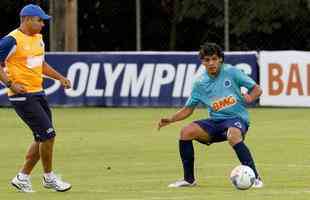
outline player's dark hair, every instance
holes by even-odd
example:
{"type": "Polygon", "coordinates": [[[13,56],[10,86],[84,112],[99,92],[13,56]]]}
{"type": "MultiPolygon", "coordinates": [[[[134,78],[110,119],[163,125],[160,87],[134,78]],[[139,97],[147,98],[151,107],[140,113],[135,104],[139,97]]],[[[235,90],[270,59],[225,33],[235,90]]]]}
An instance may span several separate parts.
{"type": "Polygon", "coordinates": [[[215,43],[211,43],[208,42],[204,43],[204,44],[200,46],[199,57],[201,59],[202,59],[206,56],[211,56],[215,54],[216,55],[220,58],[222,58],[222,61],[224,61],[224,53],[221,47],[215,43]]]}

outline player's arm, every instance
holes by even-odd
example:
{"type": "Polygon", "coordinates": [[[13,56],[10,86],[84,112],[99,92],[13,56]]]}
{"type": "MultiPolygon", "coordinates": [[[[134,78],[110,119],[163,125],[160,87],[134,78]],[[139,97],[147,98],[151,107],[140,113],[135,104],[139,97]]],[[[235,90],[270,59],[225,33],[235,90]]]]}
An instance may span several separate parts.
{"type": "Polygon", "coordinates": [[[4,72],[4,67],[5,67],[4,63],[0,63],[0,80],[6,87],[11,89],[14,93],[19,94],[23,94],[27,92],[25,88],[21,84],[12,82],[7,76],[5,70],[4,72]]]}
{"type": "Polygon", "coordinates": [[[245,102],[247,103],[251,103],[255,101],[255,100],[261,96],[262,92],[262,90],[258,84],[255,84],[250,92],[248,93],[243,94],[245,102]]]}
{"type": "Polygon", "coordinates": [[[262,90],[258,84],[250,77],[240,70],[235,68],[231,68],[233,69],[233,74],[237,83],[240,85],[238,86],[247,88],[249,92],[248,93],[244,93],[243,95],[245,103],[249,103],[248,104],[253,102],[262,94],[262,90]]]}
{"type": "Polygon", "coordinates": [[[158,130],[160,130],[160,128],[168,125],[177,121],[180,121],[185,119],[191,115],[200,101],[199,98],[199,84],[196,84],[199,82],[194,82],[193,85],[190,97],[187,100],[184,107],[179,110],[174,114],[170,117],[166,118],[161,118],[159,122],[158,123],[158,130]]]}
{"type": "Polygon", "coordinates": [[[25,90],[24,86],[19,83],[15,83],[11,81],[4,70],[5,66],[5,60],[9,58],[9,56],[13,54],[15,52],[16,42],[15,38],[14,38],[11,36],[6,36],[0,40],[0,81],[4,83],[7,88],[10,88],[13,92],[17,94],[21,94],[26,93],[26,88],[25,90]]]}
{"type": "Polygon", "coordinates": [[[0,43],[0,79],[3,83],[4,84],[8,87],[10,87],[12,83],[11,82],[7,76],[5,70],[4,72],[5,65],[5,61],[8,57],[12,49],[13,49],[16,44],[16,40],[11,36],[6,36],[8,37],[1,38],[0,43]]]}
{"type": "Polygon", "coordinates": [[[168,125],[174,122],[183,120],[190,116],[193,112],[195,108],[196,107],[183,107],[182,109],[178,110],[175,114],[170,117],[166,118],[161,118],[158,124],[158,130],[160,130],[160,128],[168,125]]]}
{"type": "Polygon", "coordinates": [[[43,65],[43,74],[47,76],[60,81],[63,87],[67,89],[71,88],[71,84],[70,80],[69,80],[54,69],[46,62],[44,60],[43,65]]]}
{"type": "Polygon", "coordinates": [[[4,70],[5,65],[4,64],[3,62],[0,62],[0,79],[2,83],[3,81],[4,85],[7,85],[5,86],[10,87],[12,83],[11,82],[7,76],[4,70]]]}

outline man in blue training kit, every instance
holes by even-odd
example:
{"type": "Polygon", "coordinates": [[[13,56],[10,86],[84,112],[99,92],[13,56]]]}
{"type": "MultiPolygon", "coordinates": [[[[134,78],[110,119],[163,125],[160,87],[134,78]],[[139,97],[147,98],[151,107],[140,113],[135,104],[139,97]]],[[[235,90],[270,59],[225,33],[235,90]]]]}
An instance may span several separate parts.
{"type": "Polygon", "coordinates": [[[184,179],[172,183],[167,187],[191,187],[196,185],[194,173],[194,152],[192,139],[205,144],[211,144],[217,142],[228,141],[236,153],[241,163],[252,168],[255,173],[256,177],[253,187],[258,188],[263,187],[263,183],[256,169],[254,161],[248,148],[244,142],[245,135],[249,126],[249,117],[246,109],[246,105],[256,100],[261,95],[262,91],[258,84],[248,76],[233,66],[223,63],[224,59],[224,54],[220,47],[214,43],[206,43],[200,48],[199,56],[207,71],[199,77],[193,84],[191,95],[188,99],[185,106],[170,117],[160,119],[158,125],[158,129],[174,122],[182,120],[190,116],[193,112],[196,106],[200,103],[207,107],[209,114],[209,118],[195,121],[184,127],[180,132],[179,149],[184,171],[184,179]],[[240,88],[244,87],[248,89],[248,93],[242,94],[240,88]]]}

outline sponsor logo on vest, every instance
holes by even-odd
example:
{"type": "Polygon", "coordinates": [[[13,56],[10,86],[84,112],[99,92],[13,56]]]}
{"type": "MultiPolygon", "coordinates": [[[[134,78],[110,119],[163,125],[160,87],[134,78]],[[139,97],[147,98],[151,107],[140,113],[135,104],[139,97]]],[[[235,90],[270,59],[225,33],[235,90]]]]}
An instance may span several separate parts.
{"type": "Polygon", "coordinates": [[[231,106],[236,104],[237,100],[236,101],[235,97],[231,96],[227,96],[212,103],[212,108],[214,111],[218,111],[231,106]]]}
{"type": "Polygon", "coordinates": [[[26,50],[30,50],[32,48],[28,45],[22,47],[24,48],[22,49],[26,50]]]}

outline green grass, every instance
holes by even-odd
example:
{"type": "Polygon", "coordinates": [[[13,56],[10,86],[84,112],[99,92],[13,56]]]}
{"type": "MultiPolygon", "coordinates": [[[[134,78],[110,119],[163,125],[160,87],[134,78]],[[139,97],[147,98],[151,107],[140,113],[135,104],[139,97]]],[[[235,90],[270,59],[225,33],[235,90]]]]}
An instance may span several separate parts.
{"type": "Polygon", "coordinates": [[[261,189],[252,189],[245,191],[239,191],[233,188],[228,177],[232,168],[237,165],[238,161],[231,148],[227,143],[215,144],[208,147],[195,142],[197,179],[199,186],[194,188],[183,188],[171,189],[167,188],[167,184],[182,177],[181,165],[178,156],[177,141],[180,128],[195,119],[203,118],[206,114],[204,110],[198,109],[189,119],[172,125],[157,132],[156,128],[157,120],[162,116],[174,113],[177,109],[157,109],[85,108],[61,108],[53,109],[56,129],[58,133],[55,149],[55,171],[62,174],[63,178],[71,182],[73,186],[72,190],[66,193],[57,193],[45,189],[40,185],[42,170],[40,162],[35,169],[32,176],[33,187],[37,192],[33,194],[26,194],[17,192],[8,184],[21,166],[27,146],[32,140],[32,134],[16,115],[12,109],[2,108],[0,112],[0,200],[17,200],[22,199],[39,200],[62,199],[75,200],[136,200],[140,199],[155,200],[179,200],[183,199],[194,200],[206,199],[211,200],[272,200],[310,200],[310,124],[309,117],[310,109],[274,109],[268,108],[250,109],[252,123],[246,141],[256,159],[256,163],[265,183],[265,187],[261,189]]]}

